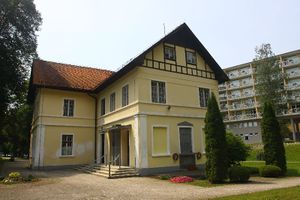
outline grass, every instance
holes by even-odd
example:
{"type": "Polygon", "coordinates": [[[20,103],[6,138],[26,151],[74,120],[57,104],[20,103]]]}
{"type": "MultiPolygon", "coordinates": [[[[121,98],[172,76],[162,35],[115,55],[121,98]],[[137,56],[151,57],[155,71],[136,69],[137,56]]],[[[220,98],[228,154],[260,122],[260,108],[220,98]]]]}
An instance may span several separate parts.
{"type": "Polygon", "coordinates": [[[267,191],[259,192],[248,194],[239,195],[231,196],[220,198],[216,198],[216,200],[255,200],[259,199],[268,200],[284,200],[299,199],[300,195],[300,186],[296,186],[298,187],[294,187],[282,189],[276,189],[267,191]]]}
{"type": "MultiPolygon", "coordinates": [[[[286,157],[287,161],[298,162],[300,162],[300,153],[299,155],[300,149],[300,143],[286,143],[285,145],[286,157]]],[[[259,144],[257,145],[251,145],[252,149],[251,153],[250,151],[250,156],[246,159],[252,161],[257,160],[256,157],[257,152],[262,150],[263,149],[263,145],[259,144]]]]}

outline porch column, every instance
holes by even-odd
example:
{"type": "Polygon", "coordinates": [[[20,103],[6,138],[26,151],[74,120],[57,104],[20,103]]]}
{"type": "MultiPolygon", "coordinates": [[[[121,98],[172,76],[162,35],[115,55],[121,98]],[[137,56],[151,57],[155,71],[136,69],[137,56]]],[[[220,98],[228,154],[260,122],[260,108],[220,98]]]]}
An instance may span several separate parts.
{"type": "Polygon", "coordinates": [[[147,132],[147,115],[135,115],[134,131],[135,147],[135,156],[136,168],[147,168],[148,166],[148,151],[147,132]]]}

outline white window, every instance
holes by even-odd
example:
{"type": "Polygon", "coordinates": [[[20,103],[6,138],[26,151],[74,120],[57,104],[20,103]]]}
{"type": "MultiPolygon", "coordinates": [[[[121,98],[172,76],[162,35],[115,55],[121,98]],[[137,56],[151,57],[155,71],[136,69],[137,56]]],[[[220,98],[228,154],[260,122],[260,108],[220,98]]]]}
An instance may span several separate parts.
{"type": "Polygon", "coordinates": [[[63,134],[62,137],[61,150],[61,154],[62,156],[66,156],[73,155],[73,135],[67,134],[63,134]]]}
{"type": "Polygon", "coordinates": [[[165,82],[155,81],[152,80],[151,83],[152,98],[152,102],[159,103],[166,103],[166,95],[165,82]]]}
{"type": "Polygon", "coordinates": [[[253,122],[248,122],[248,126],[251,127],[253,126],[253,122]]]}
{"type": "Polygon", "coordinates": [[[164,47],[164,58],[170,60],[176,60],[176,54],[175,47],[165,46],[164,47]]]}
{"type": "Polygon", "coordinates": [[[247,123],[246,121],[243,125],[243,127],[245,127],[246,128],[248,124],[247,123]]]}
{"type": "Polygon", "coordinates": [[[122,107],[123,107],[129,104],[129,86],[127,85],[123,87],[122,90],[122,107]]]}
{"type": "Polygon", "coordinates": [[[205,88],[199,88],[199,93],[200,107],[207,107],[208,103],[208,100],[210,93],[209,89],[205,88]]]}
{"type": "Polygon", "coordinates": [[[74,116],[74,100],[70,99],[64,99],[64,105],[63,112],[63,116],[67,116],[70,117],[74,116]]]}
{"type": "Polygon", "coordinates": [[[111,112],[115,110],[115,93],[112,93],[110,96],[110,110],[111,112]]]}
{"type": "Polygon", "coordinates": [[[186,60],[187,64],[191,64],[196,65],[196,53],[194,52],[186,51],[186,60]]]}
{"type": "Polygon", "coordinates": [[[258,123],[257,122],[253,122],[253,126],[256,127],[258,126],[258,123]]]}

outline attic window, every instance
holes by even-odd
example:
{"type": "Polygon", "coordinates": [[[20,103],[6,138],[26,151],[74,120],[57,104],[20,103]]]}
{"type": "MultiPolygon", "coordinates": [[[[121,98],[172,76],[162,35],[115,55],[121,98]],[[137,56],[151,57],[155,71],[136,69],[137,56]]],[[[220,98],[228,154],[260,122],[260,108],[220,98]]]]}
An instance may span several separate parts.
{"type": "Polygon", "coordinates": [[[186,51],[186,60],[187,64],[191,64],[196,65],[196,53],[194,52],[186,51]]]}
{"type": "Polygon", "coordinates": [[[175,62],[176,58],[176,54],[175,47],[165,46],[164,47],[164,58],[170,60],[174,60],[175,62]]]}

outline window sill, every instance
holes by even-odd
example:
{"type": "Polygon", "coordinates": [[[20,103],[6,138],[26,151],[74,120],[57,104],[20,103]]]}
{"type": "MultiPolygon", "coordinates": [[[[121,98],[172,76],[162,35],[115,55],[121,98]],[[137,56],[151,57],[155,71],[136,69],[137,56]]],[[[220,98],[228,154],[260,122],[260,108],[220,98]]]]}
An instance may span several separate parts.
{"type": "Polygon", "coordinates": [[[59,158],[71,158],[75,157],[75,155],[60,155],[59,158]]]}
{"type": "Polygon", "coordinates": [[[165,154],[152,154],[152,157],[169,157],[172,155],[169,153],[165,154]]]}

